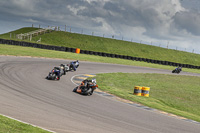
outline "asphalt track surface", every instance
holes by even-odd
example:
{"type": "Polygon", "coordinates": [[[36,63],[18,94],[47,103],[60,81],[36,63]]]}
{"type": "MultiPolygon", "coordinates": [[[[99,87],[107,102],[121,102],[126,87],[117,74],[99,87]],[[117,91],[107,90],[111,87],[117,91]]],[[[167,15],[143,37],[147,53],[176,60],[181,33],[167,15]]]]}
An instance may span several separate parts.
{"type": "MultiPolygon", "coordinates": [[[[113,72],[125,72],[148,73],[161,73],[168,74],[172,71],[158,69],[138,67],[130,66],[99,63],[84,62],[80,62],[80,66],[76,72],[68,72],[67,75],[63,76],[60,81],[50,81],[45,79],[50,70],[55,66],[57,66],[63,63],[69,63],[69,60],[48,59],[40,58],[36,58],[4,56],[0,56],[0,114],[6,115],[56,132],[63,133],[200,133],[200,125],[195,123],[185,121],[154,112],[142,109],[114,100],[102,96],[95,93],[91,96],[83,96],[71,91],[77,86],[71,82],[71,78],[75,75],[82,74],[91,74],[113,72]]],[[[200,74],[191,74],[182,72],[181,74],[187,75],[200,76],[200,74]]]]}

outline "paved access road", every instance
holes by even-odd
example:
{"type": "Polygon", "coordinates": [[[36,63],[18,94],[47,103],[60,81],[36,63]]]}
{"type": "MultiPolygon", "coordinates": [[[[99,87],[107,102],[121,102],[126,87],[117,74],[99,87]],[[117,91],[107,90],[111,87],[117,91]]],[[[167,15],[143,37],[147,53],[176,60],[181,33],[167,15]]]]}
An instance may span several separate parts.
{"type": "MultiPolygon", "coordinates": [[[[80,66],[76,72],[68,72],[67,75],[63,76],[60,81],[49,81],[45,79],[49,72],[54,66],[58,66],[62,63],[69,63],[69,60],[65,60],[37,58],[4,56],[0,56],[0,113],[50,130],[61,133],[200,133],[200,125],[198,124],[185,121],[154,112],[142,109],[114,100],[102,96],[94,93],[92,96],[83,96],[72,92],[73,88],[77,87],[71,82],[71,77],[78,74],[90,74],[112,72],[123,72],[166,73],[164,74],[171,73],[171,71],[158,69],[129,66],[98,63],[84,62],[80,62],[80,66]]],[[[180,74],[193,75],[184,72],[180,74]]],[[[196,76],[200,76],[199,74],[195,74],[196,76]]]]}

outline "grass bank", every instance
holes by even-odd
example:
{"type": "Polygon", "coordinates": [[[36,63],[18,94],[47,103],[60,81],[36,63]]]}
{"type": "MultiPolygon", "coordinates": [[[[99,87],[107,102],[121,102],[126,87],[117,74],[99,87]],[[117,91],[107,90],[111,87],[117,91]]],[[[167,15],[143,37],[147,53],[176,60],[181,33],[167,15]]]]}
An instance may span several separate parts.
{"type": "Polygon", "coordinates": [[[19,122],[15,120],[10,119],[6,117],[0,115],[0,133],[51,133],[49,132],[44,130],[36,127],[34,127],[30,125],[19,122]]]}
{"type": "Polygon", "coordinates": [[[25,27],[14,31],[10,31],[10,32],[4,34],[0,34],[0,38],[7,39],[16,39],[17,41],[16,36],[18,34],[19,34],[23,33],[21,34],[26,33],[40,29],[39,28],[25,27]],[[11,33],[11,37],[10,35],[11,33]]]}
{"type": "MultiPolygon", "coordinates": [[[[0,44],[0,55],[6,55],[23,56],[42,57],[53,58],[68,59],[86,61],[99,62],[104,63],[121,64],[126,65],[139,66],[164,69],[171,70],[172,70],[176,67],[170,66],[166,66],[162,65],[154,64],[143,62],[126,60],[122,59],[112,58],[98,56],[92,55],[78,54],[74,53],[57,51],[51,50],[40,49],[27,47],[15,46],[10,45],[0,44]]],[[[187,72],[200,73],[200,70],[198,69],[191,69],[183,68],[183,71],[187,72]]]]}
{"type": "MultiPolygon", "coordinates": [[[[151,59],[168,61],[180,63],[185,64],[189,64],[199,66],[200,64],[200,54],[196,54],[180,51],[173,50],[159,47],[148,45],[131,42],[125,41],[106,38],[86,35],[73,33],[59,31],[55,31],[53,32],[33,37],[32,42],[35,42],[41,38],[42,42],[41,43],[43,44],[60,46],[76,48],[79,48],[83,50],[87,50],[101,52],[116,54],[126,55],[136,57],[148,58],[151,59]]],[[[25,33],[34,30],[34,28],[23,28],[18,30],[4,34],[0,35],[0,38],[4,38],[9,39],[10,35],[10,33],[16,34],[21,33],[25,33]]],[[[35,28],[36,31],[39,28],[35,28]]]]}
{"type": "Polygon", "coordinates": [[[109,73],[105,74],[97,74],[96,78],[100,89],[107,92],[128,100],[135,102],[140,103],[147,106],[161,110],[181,116],[198,121],[200,122],[200,105],[199,107],[200,100],[199,95],[200,97],[200,77],[185,76],[177,75],[154,74],[139,74],[131,73],[133,74],[127,73],[109,73]],[[133,95],[134,86],[143,86],[150,87],[150,98],[142,97],[133,95]]]}

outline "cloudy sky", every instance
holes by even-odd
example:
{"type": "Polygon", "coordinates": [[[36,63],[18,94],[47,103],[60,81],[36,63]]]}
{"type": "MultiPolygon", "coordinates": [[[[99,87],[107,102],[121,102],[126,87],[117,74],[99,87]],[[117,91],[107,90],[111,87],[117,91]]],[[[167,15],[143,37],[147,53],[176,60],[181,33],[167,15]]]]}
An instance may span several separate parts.
{"type": "Polygon", "coordinates": [[[192,52],[194,50],[195,53],[200,53],[200,0],[0,0],[0,34],[14,30],[23,27],[31,27],[33,23],[35,26],[45,28],[49,25],[52,26],[60,26],[63,31],[65,25],[67,25],[67,29],[77,33],[92,34],[92,33],[97,36],[103,36],[111,38],[113,36],[117,39],[121,39],[129,41],[139,42],[151,45],[166,47],[168,46],[169,48],[192,52]]]}

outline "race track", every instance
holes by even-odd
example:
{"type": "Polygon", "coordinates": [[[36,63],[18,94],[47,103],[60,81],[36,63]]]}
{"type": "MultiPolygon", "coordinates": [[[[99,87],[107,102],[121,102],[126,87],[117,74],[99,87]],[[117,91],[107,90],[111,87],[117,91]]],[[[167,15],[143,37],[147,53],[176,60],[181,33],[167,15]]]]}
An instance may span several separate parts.
{"type": "MultiPolygon", "coordinates": [[[[7,56],[0,56],[0,114],[6,115],[56,132],[61,133],[200,133],[200,125],[195,123],[189,122],[165,115],[136,107],[114,100],[102,96],[95,93],[91,96],[84,96],[77,94],[71,91],[76,87],[71,81],[71,79],[74,75],[83,74],[91,74],[113,72],[126,72],[149,73],[163,73],[168,74],[172,71],[166,70],[120,65],[107,64],[103,63],[80,62],[80,66],[76,72],[68,72],[66,76],[62,76],[60,81],[49,81],[45,79],[50,70],[55,66],[62,64],[71,62],[66,60],[21,57],[7,56]]],[[[182,72],[181,74],[187,75],[200,76],[200,74],[191,74],[182,72]]]]}

